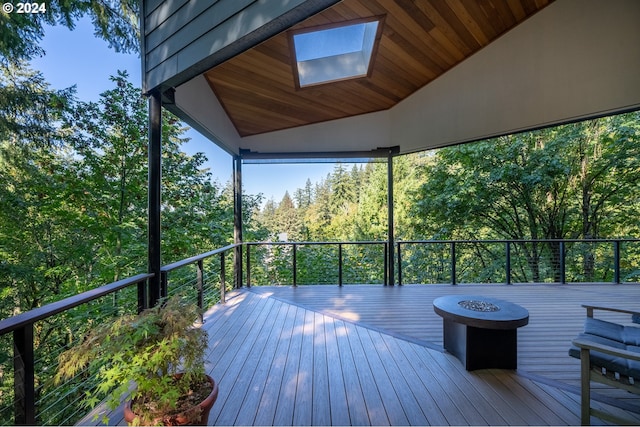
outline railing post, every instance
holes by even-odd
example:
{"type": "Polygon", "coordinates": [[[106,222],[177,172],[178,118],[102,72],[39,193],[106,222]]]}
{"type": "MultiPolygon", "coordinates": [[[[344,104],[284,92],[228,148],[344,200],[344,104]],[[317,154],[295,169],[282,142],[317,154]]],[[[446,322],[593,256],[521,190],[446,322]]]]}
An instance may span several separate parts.
{"type": "Polygon", "coordinates": [[[138,314],[139,314],[148,307],[148,295],[147,291],[148,287],[148,280],[144,280],[137,283],[137,291],[138,305],[137,310],[138,314]]]}
{"type": "Polygon", "coordinates": [[[339,263],[338,267],[339,281],[339,286],[343,286],[343,252],[342,243],[338,243],[338,253],[339,263]]]}
{"type": "Polygon", "coordinates": [[[452,241],[450,245],[451,267],[451,275],[452,285],[456,285],[456,257],[455,242],[452,241]]]}
{"type": "Polygon", "coordinates": [[[505,264],[506,282],[507,286],[512,284],[511,279],[511,258],[510,254],[511,242],[507,240],[505,247],[505,264]]]}
{"type": "Polygon", "coordinates": [[[617,240],[613,242],[614,248],[613,246],[614,254],[614,283],[619,284],[621,283],[620,274],[620,242],[621,241],[617,240]]]}
{"type": "Polygon", "coordinates": [[[560,268],[560,278],[561,284],[566,284],[566,276],[565,255],[565,243],[566,242],[563,241],[559,242],[559,244],[560,260],[559,258],[560,268]]]}
{"type": "Polygon", "coordinates": [[[226,300],[225,294],[226,288],[226,282],[225,259],[225,253],[223,252],[221,253],[220,254],[220,287],[221,285],[220,292],[220,302],[225,304],[226,300]]]}
{"type": "MultiPolygon", "coordinates": [[[[198,260],[197,265],[197,294],[198,306],[201,311],[204,307],[203,288],[203,279],[204,275],[203,272],[203,260],[198,260]]],[[[203,318],[201,313],[200,316],[200,322],[203,323],[203,318]]]]}
{"type": "Polygon", "coordinates": [[[294,242],[293,247],[293,286],[296,287],[297,285],[297,246],[294,242]]]}
{"type": "MultiPolygon", "coordinates": [[[[168,272],[163,270],[160,274],[161,275],[160,284],[160,298],[166,298],[168,295],[168,272]]],[[[152,305],[155,305],[155,302],[153,302],[152,305]]]]}
{"type": "MultiPolygon", "coordinates": [[[[234,243],[239,244],[243,242],[242,201],[242,160],[241,156],[234,156],[233,160],[234,166],[233,180],[234,208],[234,243]]],[[[242,287],[242,246],[236,246],[234,249],[234,287],[237,289],[242,287]]]]}
{"type": "Polygon", "coordinates": [[[250,250],[250,245],[246,245],[246,285],[248,288],[251,287],[251,271],[250,250]]]}
{"type": "Polygon", "coordinates": [[[397,241],[397,255],[398,281],[398,285],[402,287],[402,264],[401,247],[401,243],[397,241]]]}
{"type": "Polygon", "coordinates": [[[23,327],[13,332],[14,348],[14,412],[16,425],[35,425],[35,389],[34,384],[35,380],[33,334],[33,323],[29,323],[23,327]]]}
{"type": "Polygon", "coordinates": [[[388,275],[389,267],[388,244],[388,242],[384,242],[384,286],[388,286],[388,281],[389,273],[388,275]]]}
{"type": "Polygon", "coordinates": [[[242,257],[242,245],[238,245],[234,250],[234,279],[235,283],[234,285],[236,289],[242,288],[243,269],[242,264],[243,264],[242,257]]]}

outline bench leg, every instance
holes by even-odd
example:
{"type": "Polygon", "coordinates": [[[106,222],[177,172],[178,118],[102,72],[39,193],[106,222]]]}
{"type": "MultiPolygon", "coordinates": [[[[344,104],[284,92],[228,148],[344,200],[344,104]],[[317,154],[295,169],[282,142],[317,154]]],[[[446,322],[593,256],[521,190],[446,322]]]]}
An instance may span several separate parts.
{"type": "Polygon", "coordinates": [[[590,364],[590,355],[589,350],[581,349],[580,357],[581,363],[581,424],[584,426],[590,426],[590,416],[591,411],[590,406],[590,373],[591,369],[590,364]]]}

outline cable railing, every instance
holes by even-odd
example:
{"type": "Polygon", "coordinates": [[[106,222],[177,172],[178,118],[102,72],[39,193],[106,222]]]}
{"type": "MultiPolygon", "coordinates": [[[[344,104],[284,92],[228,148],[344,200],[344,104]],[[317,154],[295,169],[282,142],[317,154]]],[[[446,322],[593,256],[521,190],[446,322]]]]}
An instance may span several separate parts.
{"type": "Polygon", "coordinates": [[[233,250],[242,245],[233,244],[224,247],[172,263],[161,268],[161,295],[169,296],[187,291],[196,291],[187,293],[191,298],[192,302],[197,303],[200,308],[204,308],[212,306],[218,302],[224,303],[226,292],[234,287],[233,282],[226,279],[233,276],[233,264],[227,259],[233,254],[233,250]],[[171,287],[168,286],[171,278],[171,287]]]}
{"type": "MultiPolygon", "coordinates": [[[[140,274],[133,277],[121,280],[17,315],[0,321],[0,335],[5,349],[13,348],[13,354],[2,366],[0,421],[3,425],[16,424],[25,424],[29,425],[54,423],[61,424],[73,418],[77,405],[70,406],[66,396],[56,405],[55,400],[70,394],[82,394],[86,391],[83,387],[85,377],[64,384],[63,389],[56,389],[52,383],[56,371],[57,355],[76,342],[76,337],[87,331],[96,322],[104,321],[108,317],[124,311],[123,298],[116,297],[119,293],[136,286],[135,293],[138,296],[146,295],[147,280],[154,275],[148,274],[140,274]],[[60,413],[56,420],[52,420],[49,415],[52,411],[60,413]],[[36,411],[36,408],[47,408],[49,412],[36,411]],[[76,325],[78,330],[72,331],[70,325],[76,325]],[[117,306],[112,305],[114,301],[118,302],[117,306]],[[75,388],[75,393],[68,391],[75,388]]],[[[142,307],[134,300],[135,310],[139,311],[142,307]]]]}
{"type": "Polygon", "coordinates": [[[397,271],[398,283],[416,283],[420,284],[439,283],[502,283],[506,284],[521,283],[609,283],[640,282],[640,239],[596,239],[584,240],[574,239],[550,240],[459,240],[400,241],[396,243],[397,271]]]}
{"type": "Polygon", "coordinates": [[[245,268],[246,286],[279,284],[296,286],[301,285],[336,284],[341,286],[345,283],[387,284],[388,272],[387,256],[388,252],[388,241],[359,241],[353,242],[341,241],[339,242],[253,242],[245,243],[245,268]]]}
{"type": "MultiPolygon", "coordinates": [[[[56,372],[57,356],[78,341],[95,324],[121,314],[139,312],[147,306],[151,274],[139,274],[0,321],[0,348],[4,349],[0,359],[0,423],[4,425],[19,424],[66,425],[75,423],[89,411],[78,403],[84,394],[92,391],[91,372],[83,372],[75,379],[54,387],[52,379],[56,372]]],[[[396,269],[393,273],[398,284],[529,283],[583,283],[587,282],[640,283],[640,239],[576,240],[398,241],[393,245],[396,269]]],[[[251,242],[228,246],[167,265],[160,269],[160,290],[157,294],[164,297],[179,293],[186,294],[203,309],[225,301],[225,293],[237,286],[286,285],[329,285],[388,284],[389,243],[385,241],[362,241],[358,242],[251,242]],[[245,261],[241,271],[235,272],[237,264],[236,254],[245,261]]]]}
{"type": "MultiPolygon", "coordinates": [[[[395,266],[394,277],[399,285],[405,284],[520,283],[565,283],[640,282],[640,239],[582,239],[548,240],[431,240],[397,241],[394,246],[395,266]]],[[[245,285],[272,285],[365,284],[388,283],[388,241],[363,241],[359,242],[257,242],[245,243],[245,285]]]]}
{"type": "MultiPolygon", "coordinates": [[[[149,283],[154,274],[139,274],[44,306],[0,321],[0,343],[2,350],[0,361],[0,425],[72,425],[84,417],[88,411],[80,402],[87,392],[95,395],[94,372],[83,371],[74,378],[59,385],[54,385],[58,356],[65,350],[78,343],[93,326],[117,315],[138,313],[148,307],[149,283]]],[[[226,279],[231,263],[225,262],[236,245],[226,247],[161,267],[161,289],[159,295],[165,297],[178,293],[183,293],[202,308],[210,307],[224,298],[225,293],[233,284],[226,279]]],[[[96,396],[101,399],[107,396],[96,396]]]]}

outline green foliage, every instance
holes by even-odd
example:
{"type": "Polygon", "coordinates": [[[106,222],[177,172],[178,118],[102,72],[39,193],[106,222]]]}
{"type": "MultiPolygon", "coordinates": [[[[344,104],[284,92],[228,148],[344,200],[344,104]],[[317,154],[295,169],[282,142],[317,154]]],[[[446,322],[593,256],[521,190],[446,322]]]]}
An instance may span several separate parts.
{"type": "Polygon", "coordinates": [[[49,87],[41,73],[31,70],[26,62],[20,61],[16,63],[4,64],[0,63],[0,140],[29,146],[31,148],[47,148],[60,144],[65,135],[57,128],[56,123],[69,115],[75,89],[71,88],[63,90],[53,91],[49,87]]]}
{"type": "Polygon", "coordinates": [[[480,238],[537,239],[588,238],[637,235],[638,227],[623,219],[638,213],[638,195],[636,190],[640,179],[638,171],[640,167],[640,118],[637,112],[488,140],[439,150],[431,163],[423,168],[423,182],[416,194],[417,201],[413,213],[422,220],[418,225],[423,235],[444,238],[480,238]],[[599,230],[607,230],[604,236],[599,230]]]}
{"type": "MultiPolygon", "coordinates": [[[[128,82],[126,74],[120,73],[112,78],[114,88],[104,92],[98,102],[89,103],[73,100],[73,91],[51,91],[40,74],[22,68],[1,80],[0,91],[22,95],[20,109],[15,109],[8,99],[0,96],[0,108],[5,108],[0,126],[0,204],[0,315],[5,318],[146,270],[147,212],[147,104],[140,91],[128,82]]],[[[184,127],[168,112],[163,118],[163,261],[169,263],[228,244],[232,238],[232,194],[212,180],[209,172],[203,169],[204,155],[189,156],[182,152],[184,127]]],[[[82,307],[36,324],[34,330],[35,351],[38,355],[37,398],[53,410],[42,417],[47,424],[72,423],[76,420],[65,407],[72,407],[74,388],[81,387],[94,394],[89,376],[83,382],[66,384],[60,389],[53,389],[47,381],[60,348],[74,342],[90,326],[86,320],[119,314],[113,307],[133,306],[135,312],[136,294],[122,293],[97,308],[82,307]],[[58,393],[64,393],[64,400],[50,398],[58,393]]],[[[245,196],[245,218],[252,219],[260,202],[258,196],[245,196]]],[[[0,382],[1,407],[10,405],[12,383],[0,382]]],[[[259,234],[261,229],[248,227],[246,235],[259,234]]],[[[1,370],[10,378],[11,369],[3,366],[1,370]]]]}
{"type": "MultiPolygon", "coordinates": [[[[80,344],[69,349],[60,355],[56,382],[72,378],[85,370],[97,372],[98,392],[110,395],[106,404],[114,410],[127,395],[134,404],[133,409],[145,425],[153,424],[164,415],[175,410],[178,397],[185,395],[189,392],[192,382],[206,382],[204,368],[204,354],[207,347],[207,332],[193,325],[200,314],[197,305],[186,302],[182,296],[176,295],[154,308],[149,309],[138,315],[127,315],[115,318],[112,322],[96,325],[80,344]],[[135,383],[135,388],[131,390],[131,382],[135,383]],[[177,380],[176,374],[184,374],[177,380]]],[[[84,399],[87,407],[94,407],[98,402],[91,394],[84,399]]]]}
{"type": "Polygon", "coordinates": [[[138,24],[139,8],[139,2],[134,0],[50,0],[45,2],[46,9],[45,13],[29,14],[8,13],[0,12],[0,62],[3,66],[8,63],[31,59],[44,53],[39,44],[44,35],[44,25],[62,25],[70,29],[74,28],[75,22],[83,16],[89,16],[95,28],[95,35],[107,41],[110,47],[117,51],[126,52],[139,52],[139,29],[138,24]]]}
{"type": "MultiPolygon", "coordinates": [[[[577,239],[633,237],[640,233],[637,219],[640,213],[640,113],[634,112],[551,128],[394,158],[394,224],[396,240],[577,239]]],[[[274,237],[286,231],[290,241],[387,241],[388,226],[387,189],[387,165],[382,163],[371,163],[361,167],[356,166],[349,173],[341,163],[323,180],[314,185],[310,182],[294,192],[295,205],[288,199],[276,204],[272,199],[263,207],[261,225],[274,237]]],[[[560,252],[559,244],[518,243],[512,246],[512,280],[527,282],[560,281],[560,252]]],[[[476,282],[504,282],[505,249],[500,245],[483,244],[458,247],[457,280],[476,282]]],[[[405,279],[422,283],[451,281],[450,249],[407,244],[402,259],[405,279]]],[[[565,247],[567,262],[567,280],[586,281],[611,280],[611,249],[606,245],[577,247],[565,247]]],[[[300,255],[299,277],[312,277],[308,272],[315,268],[323,272],[334,261],[317,256],[300,255]]],[[[345,282],[367,276],[368,272],[355,273],[364,263],[357,262],[350,266],[345,264],[345,282]]],[[[260,261],[266,270],[274,269],[272,262],[286,263],[271,252],[260,261]]],[[[637,281],[637,262],[630,262],[624,276],[637,281]]],[[[630,244],[626,256],[639,260],[630,244]]]]}

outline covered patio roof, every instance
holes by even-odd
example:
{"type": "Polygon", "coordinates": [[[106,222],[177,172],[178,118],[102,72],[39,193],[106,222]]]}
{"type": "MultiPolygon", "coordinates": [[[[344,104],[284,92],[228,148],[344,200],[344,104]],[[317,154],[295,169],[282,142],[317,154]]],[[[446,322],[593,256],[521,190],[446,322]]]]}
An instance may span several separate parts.
{"type": "Polygon", "coordinates": [[[480,1],[444,0],[297,0],[189,2],[185,0],[161,1],[144,0],[143,61],[145,91],[163,95],[163,105],[232,155],[246,153],[295,156],[299,154],[364,152],[383,147],[398,147],[398,153],[407,153],[640,108],[640,50],[636,47],[640,36],[640,3],[633,0],[486,0],[480,1]],[[295,31],[326,28],[371,19],[381,20],[370,68],[365,76],[299,88],[292,36],[295,31]]]}

